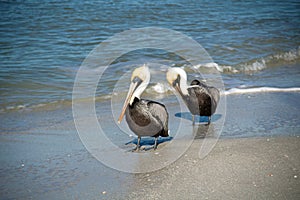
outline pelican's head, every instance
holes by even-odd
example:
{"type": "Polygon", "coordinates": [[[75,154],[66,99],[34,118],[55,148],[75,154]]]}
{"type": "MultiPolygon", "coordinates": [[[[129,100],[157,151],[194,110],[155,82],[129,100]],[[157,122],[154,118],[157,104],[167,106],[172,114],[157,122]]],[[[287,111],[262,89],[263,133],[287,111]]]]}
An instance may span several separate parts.
{"type": "Polygon", "coordinates": [[[141,99],[140,98],[140,96],[146,88],[150,81],[150,73],[149,69],[146,65],[142,65],[144,66],[135,69],[132,74],[131,78],[131,82],[127,96],[123,106],[122,111],[119,117],[118,122],[119,123],[121,122],[125,113],[127,106],[132,104],[135,98],[141,99]]]}
{"type": "Polygon", "coordinates": [[[186,72],[182,69],[178,67],[173,67],[175,68],[169,68],[166,75],[167,80],[171,86],[172,85],[181,95],[188,95],[187,86],[187,76],[186,72]]]}

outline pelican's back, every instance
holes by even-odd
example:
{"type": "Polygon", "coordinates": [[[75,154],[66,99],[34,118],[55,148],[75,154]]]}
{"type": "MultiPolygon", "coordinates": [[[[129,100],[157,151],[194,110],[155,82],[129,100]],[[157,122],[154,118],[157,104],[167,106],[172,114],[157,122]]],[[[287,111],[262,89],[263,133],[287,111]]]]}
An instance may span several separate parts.
{"type": "Polygon", "coordinates": [[[199,114],[205,116],[211,116],[216,111],[217,105],[219,101],[220,96],[219,91],[217,88],[208,86],[205,84],[197,80],[192,80],[191,85],[188,89],[190,96],[190,105],[188,105],[189,108],[192,114],[199,114]],[[196,103],[199,107],[196,108],[196,103]],[[194,104],[194,106],[191,105],[194,104]]]}

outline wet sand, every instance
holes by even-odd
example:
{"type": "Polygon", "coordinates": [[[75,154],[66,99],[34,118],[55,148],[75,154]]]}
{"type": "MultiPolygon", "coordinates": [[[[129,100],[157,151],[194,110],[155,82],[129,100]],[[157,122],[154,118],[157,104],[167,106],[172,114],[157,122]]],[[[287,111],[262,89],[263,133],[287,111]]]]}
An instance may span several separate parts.
{"type": "MultiPolygon", "coordinates": [[[[85,148],[81,142],[75,128],[71,108],[66,107],[56,110],[41,110],[12,112],[0,116],[1,120],[0,148],[1,152],[1,182],[0,189],[1,199],[299,199],[300,195],[299,169],[300,161],[299,97],[299,93],[270,93],[268,94],[234,95],[227,98],[227,112],[224,129],[220,138],[212,150],[203,158],[199,158],[199,150],[204,142],[215,141],[216,137],[213,133],[207,135],[203,134],[207,129],[206,125],[201,124],[196,132],[191,133],[193,129],[188,117],[176,117],[176,108],[169,104],[168,108],[171,115],[170,126],[176,129],[178,121],[182,121],[183,126],[187,134],[194,134],[196,138],[186,152],[173,163],[162,169],[153,172],[136,174],[121,172],[104,165],[93,157],[85,148]]],[[[125,146],[132,138],[123,135],[119,136],[120,130],[114,124],[111,117],[99,116],[99,120],[103,122],[110,134],[110,138],[123,148],[128,149],[133,148],[132,144],[125,146]]],[[[97,107],[103,113],[108,113],[110,109],[110,102],[101,102],[97,107]]],[[[161,153],[167,145],[176,139],[159,143],[157,152],[161,153]]],[[[187,141],[179,138],[178,145],[185,146],[187,141]]],[[[220,119],[216,118],[211,127],[215,127],[220,119]]],[[[138,157],[144,158],[145,154],[141,152],[138,157]]]]}
{"type": "Polygon", "coordinates": [[[274,138],[220,139],[210,154],[203,159],[199,159],[198,155],[199,147],[201,140],[196,140],[188,151],[181,158],[171,165],[162,170],[150,174],[140,175],[144,180],[133,187],[137,188],[125,199],[229,199],[299,199],[300,195],[300,186],[299,175],[300,157],[299,153],[300,147],[300,137],[276,137],[274,138]]]}

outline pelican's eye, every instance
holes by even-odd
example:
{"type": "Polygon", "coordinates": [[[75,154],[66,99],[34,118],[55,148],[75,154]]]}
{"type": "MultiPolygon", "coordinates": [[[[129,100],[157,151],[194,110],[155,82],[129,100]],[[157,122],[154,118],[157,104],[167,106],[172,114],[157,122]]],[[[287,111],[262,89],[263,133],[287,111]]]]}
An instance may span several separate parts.
{"type": "Polygon", "coordinates": [[[138,83],[139,85],[142,81],[142,79],[138,78],[140,77],[135,76],[132,81],[134,83],[138,83]]]}

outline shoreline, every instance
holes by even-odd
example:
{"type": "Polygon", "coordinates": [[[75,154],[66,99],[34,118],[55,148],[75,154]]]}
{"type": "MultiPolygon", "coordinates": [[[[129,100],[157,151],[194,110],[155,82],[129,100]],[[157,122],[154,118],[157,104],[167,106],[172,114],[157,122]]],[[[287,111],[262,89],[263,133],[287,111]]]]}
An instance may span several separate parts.
{"type": "MultiPolygon", "coordinates": [[[[182,134],[197,136],[186,152],[174,162],[158,171],[139,174],[124,173],[107,167],[93,157],[85,148],[80,140],[75,127],[71,108],[65,107],[59,110],[30,112],[17,112],[6,115],[0,115],[3,122],[0,128],[1,173],[1,185],[0,189],[1,197],[5,199],[17,198],[48,199],[137,199],[143,197],[150,199],[172,199],[176,198],[187,199],[218,199],[222,198],[241,199],[249,199],[253,197],[260,199],[297,199],[300,195],[299,169],[300,163],[300,131],[299,114],[300,106],[298,102],[299,93],[270,93],[266,94],[247,94],[230,96],[227,100],[227,114],[216,113],[216,117],[210,127],[216,127],[221,119],[225,116],[225,124],[221,135],[213,149],[203,159],[199,159],[199,150],[205,140],[210,141],[215,138],[214,134],[202,135],[208,128],[204,125],[197,125],[198,129],[195,133],[188,117],[176,117],[177,105],[169,105],[171,137],[175,134],[179,121],[183,129],[182,134]]],[[[110,112],[110,102],[96,104],[97,111],[103,114],[98,119],[103,127],[111,133],[107,136],[122,148],[131,149],[131,145],[124,148],[124,144],[133,139],[121,131],[115,124],[110,112]]],[[[163,150],[171,141],[166,141],[158,145],[158,150],[163,150]]],[[[179,145],[185,145],[187,141],[175,138],[179,145]]],[[[138,156],[145,157],[142,151],[138,156]]]]}

